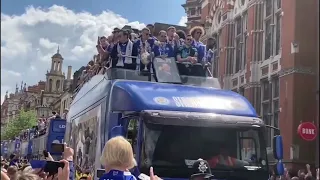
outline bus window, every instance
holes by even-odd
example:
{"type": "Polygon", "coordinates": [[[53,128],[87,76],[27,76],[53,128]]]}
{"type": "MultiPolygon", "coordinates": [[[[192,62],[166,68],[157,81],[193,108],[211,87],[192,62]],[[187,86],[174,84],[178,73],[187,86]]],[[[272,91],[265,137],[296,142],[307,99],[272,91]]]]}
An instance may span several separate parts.
{"type": "Polygon", "coordinates": [[[139,121],[136,119],[130,119],[129,122],[128,128],[127,135],[126,137],[128,141],[129,141],[132,146],[134,154],[136,153],[136,150],[135,150],[137,142],[138,131],[139,121]]]}

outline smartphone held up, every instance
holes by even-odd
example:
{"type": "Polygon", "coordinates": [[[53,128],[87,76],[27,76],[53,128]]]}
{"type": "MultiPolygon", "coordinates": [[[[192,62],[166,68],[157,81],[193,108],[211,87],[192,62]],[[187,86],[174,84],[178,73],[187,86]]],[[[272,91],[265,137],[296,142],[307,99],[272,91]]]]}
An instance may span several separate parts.
{"type": "Polygon", "coordinates": [[[52,143],[51,146],[51,153],[60,153],[64,152],[64,144],[58,143],[52,143]]]}

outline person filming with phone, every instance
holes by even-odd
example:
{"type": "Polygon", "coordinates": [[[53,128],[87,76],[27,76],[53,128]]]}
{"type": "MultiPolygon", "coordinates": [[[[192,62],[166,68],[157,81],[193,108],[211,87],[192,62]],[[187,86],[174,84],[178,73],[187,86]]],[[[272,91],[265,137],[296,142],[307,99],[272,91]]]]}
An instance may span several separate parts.
{"type": "Polygon", "coordinates": [[[49,152],[45,151],[43,153],[45,157],[46,160],[32,160],[30,163],[33,170],[34,168],[34,173],[38,175],[40,177],[46,179],[50,179],[67,180],[73,180],[75,171],[74,172],[73,160],[74,150],[66,145],[67,144],[62,144],[63,146],[63,160],[59,161],[55,161],[52,157],[49,152]]]}

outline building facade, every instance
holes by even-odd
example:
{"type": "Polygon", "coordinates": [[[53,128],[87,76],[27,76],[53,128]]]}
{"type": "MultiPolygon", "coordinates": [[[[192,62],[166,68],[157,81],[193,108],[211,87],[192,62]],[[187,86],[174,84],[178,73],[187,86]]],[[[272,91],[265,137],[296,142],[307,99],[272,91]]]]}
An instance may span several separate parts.
{"type": "MultiPolygon", "coordinates": [[[[52,56],[51,63],[51,69],[47,72],[46,77],[46,81],[39,81],[37,85],[29,86],[27,88],[26,83],[21,82],[20,90],[17,84],[15,93],[6,93],[4,101],[1,107],[1,126],[3,127],[10,119],[14,119],[18,114],[19,110],[36,110],[38,118],[49,117],[54,109],[54,102],[61,98],[61,96],[66,97],[65,92],[68,92],[70,90],[72,83],[71,74],[72,76],[72,67],[68,65],[67,75],[66,79],[65,75],[62,70],[63,64],[63,58],[59,51],[59,47],[57,53],[52,56]]],[[[61,102],[56,110],[59,114],[61,107],[60,109],[61,102]]]]}
{"type": "MultiPolygon", "coordinates": [[[[319,151],[316,151],[316,141],[308,142],[301,139],[297,133],[297,128],[301,122],[311,122],[319,124],[317,102],[318,81],[317,71],[319,57],[317,13],[319,12],[318,0],[301,1],[295,0],[291,1],[281,0],[197,0],[187,0],[185,6],[187,11],[192,11],[189,7],[201,7],[201,13],[196,19],[206,27],[206,33],[203,40],[210,36],[215,38],[217,44],[215,60],[217,64],[214,68],[219,79],[224,89],[229,89],[243,95],[250,101],[266,124],[280,128],[284,143],[284,154],[285,162],[289,167],[303,165],[307,163],[314,164],[319,151]],[[209,5],[209,12],[202,9],[209,5]],[[192,2],[192,6],[187,5],[192,2]]],[[[270,151],[272,147],[272,137],[279,132],[268,130],[267,146],[270,151]]],[[[193,12],[188,12],[188,22],[193,24],[195,16],[193,12]]]]}

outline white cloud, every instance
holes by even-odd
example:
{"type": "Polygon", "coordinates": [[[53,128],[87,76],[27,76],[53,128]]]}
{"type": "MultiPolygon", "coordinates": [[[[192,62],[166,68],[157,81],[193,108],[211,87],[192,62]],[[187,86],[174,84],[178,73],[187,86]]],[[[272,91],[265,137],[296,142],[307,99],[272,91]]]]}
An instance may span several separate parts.
{"type": "Polygon", "coordinates": [[[178,21],[178,25],[182,26],[186,26],[187,18],[187,16],[182,16],[179,22],[178,21]]]}
{"type": "Polygon", "coordinates": [[[40,8],[36,8],[31,6],[26,8],[24,14],[18,15],[10,15],[1,13],[1,62],[2,66],[1,77],[1,104],[6,91],[14,92],[16,83],[23,81],[30,85],[34,85],[40,80],[45,80],[45,73],[50,68],[51,58],[56,51],[58,46],[60,47],[60,52],[64,58],[63,70],[66,72],[68,64],[73,66],[73,71],[78,69],[89,61],[96,52],[95,45],[98,36],[108,36],[116,26],[120,28],[127,24],[139,29],[143,28],[145,25],[139,22],[131,22],[117,14],[110,11],[104,11],[99,14],[94,15],[87,12],[76,13],[62,6],[53,5],[49,8],[44,9],[40,8]]]}
{"type": "Polygon", "coordinates": [[[44,48],[49,49],[57,48],[58,46],[58,44],[56,43],[52,43],[49,39],[45,38],[40,38],[39,41],[39,45],[44,48]]]}

